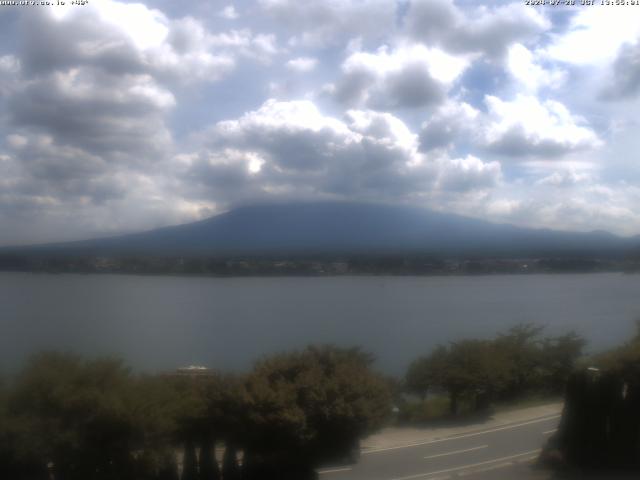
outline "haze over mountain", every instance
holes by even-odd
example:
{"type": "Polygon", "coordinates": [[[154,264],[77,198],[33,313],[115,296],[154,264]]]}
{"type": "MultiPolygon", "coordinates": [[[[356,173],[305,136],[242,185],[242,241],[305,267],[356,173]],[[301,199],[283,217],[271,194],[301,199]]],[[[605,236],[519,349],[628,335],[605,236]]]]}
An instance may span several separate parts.
{"type": "Polygon", "coordinates": [[[480,220],[413,207],[355,203],[324,202],[264,205],[242,207],[199,222],[115,237],[74,242],[4,249],[0,251],[37,254],[102,255],[274,255],[280,256],[342,254],[405,254],[502,256],[569,255],[618,255],[640,245],[640,239],[619,237],[606,232],[565,232],[542,229],[527,229],[505,224],[495,224],[480,220]]]}

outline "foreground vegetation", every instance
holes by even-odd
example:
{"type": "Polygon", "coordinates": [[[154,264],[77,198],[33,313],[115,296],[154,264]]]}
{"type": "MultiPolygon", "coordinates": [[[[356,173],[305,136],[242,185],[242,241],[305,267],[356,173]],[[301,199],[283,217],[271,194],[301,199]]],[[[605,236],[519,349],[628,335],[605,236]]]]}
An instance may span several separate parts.
{"type": "Polygon", "coordinates": [[[135,376],[117,360],[86,360],[69,354],[47,353],[36,355],[11,385],[4,385],[0,394],[0,479],[31,480],[53,478],[57,480],[171,480],[177,480],[179,473],[176,452],[181,453],[182,480],[285,479],[302,480],[315,477],[314,468],[321,461],[351,454],[361,436],[380,426],[390,411],[390,398],[387,382],[370,369],[371,357],[356,349],[322,348],[311,347],[303,351],[274,356],[259,362],[250,374],[240,378],[220,374],[185,376],[173,375],[135,376]],[[222,468],[215,459],[215,445],[225,446],[222,468]],[[243,452],[242,462],[237,461],[240,448],[243,452]]]}
{"type": "Polygon", "coordinates": [[[491,340],[463,340],[439,347],[427,355],[417,359],[409,367],[405,377],[405,389],[418,397],[419,401],[404,401],[400,414],[402,420],[412,422],[427,421],[465,414],[486,414],[494,403],[518,403],[525,399],[545,397],[554,398],[563,394],[566,381],[583,352],[586,341],[574,332],[559,336],[544,336],[544,328],[530,324],[523,324],[515,327],[491,340]]]}
{"type": "Polygon", "coordinates": [[[635,337],[622,346],[589,359],[589,363],[571,375],[567,384],[565,406],[558,432],[549,440],[541,458],[543,462],[554,467],[577,472],[578,477],[585,472],[600,472],[602,478],[618,478],[617,473],[626,472],[636,479],[640,470],[640,321],[635,337]]]}
{"type": "MultiPolygon", "coordinates": [[[[555,443],[566,458],[583,455],[587,448],[579,441],[589,438],[579,426],[591,423],[588,417],[608,419],[611,414],[596,416],[603,404],[600,399],[586,407],[579,403],[595,388],[592,380],[575,380],[585,341],[575,333],[548,337],[542,328],[524,323],[490,340],[463,340],[440,346],[412,363],[401,383],[384,378],[372,370],[372,357],[359,349],[317,347],[263,358],[247,375],[229,375],[210,371],[136,376],[117,359],[86,359],[70,354],[52,352],[35,355],[13,381],[0,383],[0,478],[19,480],[214,480],[257,479],[302,480],[316,478],[316,466],[329,461],[353,461],[359,452],[359,439],[385,424],[395,406],[399,406],[399,420],[413,423],[488,414],[494,405],[512,405],[537,399],[562,396],[569,378],[569,403],[578,401],[577,414],[565,418],[563,434],[555,443]]],[[[612,402],[617,424],[635,423],[640,395],[640,326],[637,338],[619,349],[588,360],[608,371],[602,392],[613,385],[625,391],[623,404],[612,402]]],[[[639,443],[640,427],[633,435],[625,430],[618,439],[639,443]]]]}

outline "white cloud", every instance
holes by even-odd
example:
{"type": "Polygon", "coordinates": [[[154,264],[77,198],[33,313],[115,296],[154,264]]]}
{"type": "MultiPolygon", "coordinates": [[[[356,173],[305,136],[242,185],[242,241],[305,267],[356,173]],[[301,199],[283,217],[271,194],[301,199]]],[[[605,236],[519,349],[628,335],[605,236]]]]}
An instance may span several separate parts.
{"type": "Polygon", "coordinates": [[[505,101],[487,94],[485,101],[488,111],[488,116],[483,133],[483,140],[487,148],[504,155],[517,157],[522,156],[555,157],[572,152],[600,147],[602,143],[594,131],[587,126],[585,121],[571,114],[567,108],[560,102],[549,100],[542,102],[533,96],[519,95],[512,101],[505,101]]]}
{"type": "MultiPolygon", "coordinates": [[[[253,195],[280,192],[291,194],[296,191],[322,198],[331,197],[402,200],[430,195],[436,190],[465,192],[489,188],[497,183],[502,173],[497,162],[486,163],[472,156],[460,159],[449,159],[445,154],[431,160],[418,151],[418,137],[399,119],[391,114],[365,110],[349,110],[343,120],[323,115],[311,101],[279,102],[271,99],[258,110],[245,114],[239,119],[220,122],[203,135],[208,157],[218,158],[226,152],[234,152],[234,181],[224,181],[225,185],[234,184],[232,197],[239,191],[249,192],[253,195]],[[260,160],[260,169],[249,175],[247,168],[247,156],[257,156],[260,160]]],[[[220,171],[221,162],[217,161],[214,166],[198,163],[198,177],[209,181],[220,193],[225,187],[218,186],[218,175],[226,179],[230,173],[220,171]]]]}
{"type": "Polygon", "coordinates": [[[209,35],[207,38],[207,44],[209,48],[216,48],[249,58],[255,59],[267,64],[273,56],[277,55],[280,51],[277,45],[277,40],[275,34],[253,34],[250,29],[240,29],[209,35]]]}
{"type": "Polygon", "coordinates": [[[396,2],[387,0],[309,0],[302,2],[295,0],[257,0],[260,6],[266,14],[277,20],[280,26],[291,35],[289,43],[294,46],[320,47],[327,46],[343,45],[349,40],[356,37],[371,38],[378,38],[387,34],[393,24],[392,20],[395,16],[396,2]]]}
{"type": "Polygon", "coordinates": [[[440,190],[451,192],[466,192],[471,190],[486,189],[491,189],[498,185],[502,177],[502,171],[500,163],[496,161],[490,162],[483,162],[479,158],[469,155],[467,157],[441,160],[439,165],[440,171],[437,182],[437,185],[440,190]]]}
{"type": "Polygon", "coordinates": [[[313,71],[316,67],[319,61],[315,58],[305,57],[299,57],[290,60],[286,63],[286,67],[290,70],[301,73],[305,73],[313,71]]]}
{"type": "Polygon", "coordinates": [[[565,71],[553,68],[546,69],[537,62],[538,58],[531,51],[521,44],[518,43],[511,46],[509,49],[506,62],[507,68],[512,76],[528,91],[535,92],[541,89],[556,90],[564,84],[567,78],[567,74],[565,71]]]}
{"type": "Polygon", "coordinates": [[[590,173],[571,170],[563,170],[554,172],[535,182],[539,185],[547,185],[557,187],[566,187],[592,181],[593,177],[590,173]]]}
{"type": "Polygon", "coordinates": [[[229,5],[225,7],[219,12],[219,16],[226,19],[231,20],[235,20],[239,18],[239,14],[238,13],[233,5],[229,5]]]}
{"type": "Polygon", "coordinates": [[[571,23],[567,31],[556,35],[553,42],[544,51],[549,58],[575,65],[599,65],[608,64],[615,57],[622,46],[627,43],[634,43],[640,35],[640,10],[637,6],[616,5],[612,6],[596,6],[579,9],[578,13],[572,18],[571,23]]]}

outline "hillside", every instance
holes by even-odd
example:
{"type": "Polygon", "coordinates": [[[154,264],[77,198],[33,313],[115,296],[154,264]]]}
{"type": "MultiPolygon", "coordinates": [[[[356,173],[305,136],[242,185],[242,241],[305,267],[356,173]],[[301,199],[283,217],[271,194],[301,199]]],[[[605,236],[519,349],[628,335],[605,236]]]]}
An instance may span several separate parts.
{"type": "Polygon", "coordinates": [[[623,238],[604,232],[565,232],[542,229],[527,229],[505,224],[499,224],[412,207],[371,204],[327,202],[267,205],[242,207],[202,221],[140,233],[107,238],[65,243],[0,249],[0,253],[14,253],[44,255],[174,255],[188,256],[209,255],[280,255],[373,254],[423,254],[443,256],[467,255],[482,256],[520,256],[565,255],[600,256],[621,255],[640,244],[639,238],[623,238]]]}

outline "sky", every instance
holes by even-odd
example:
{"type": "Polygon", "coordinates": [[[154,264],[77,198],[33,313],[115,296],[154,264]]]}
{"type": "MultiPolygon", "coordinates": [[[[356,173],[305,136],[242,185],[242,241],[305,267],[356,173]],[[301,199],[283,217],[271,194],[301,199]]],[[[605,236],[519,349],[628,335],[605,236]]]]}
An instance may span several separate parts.
{"type": "Polygon", "coordinates": [[[86,5],[44,6],[0,6],[0,245],[70,240],[144,230],[206,218],[239,205],[296,201],[341,200],[415,205],[503,223],[568,230],[606,230],[623,235],[640,235],[640,118],[640,5],[527,6],[524,1],[370,0],[139,1],[89,0],[86,5]]]}

